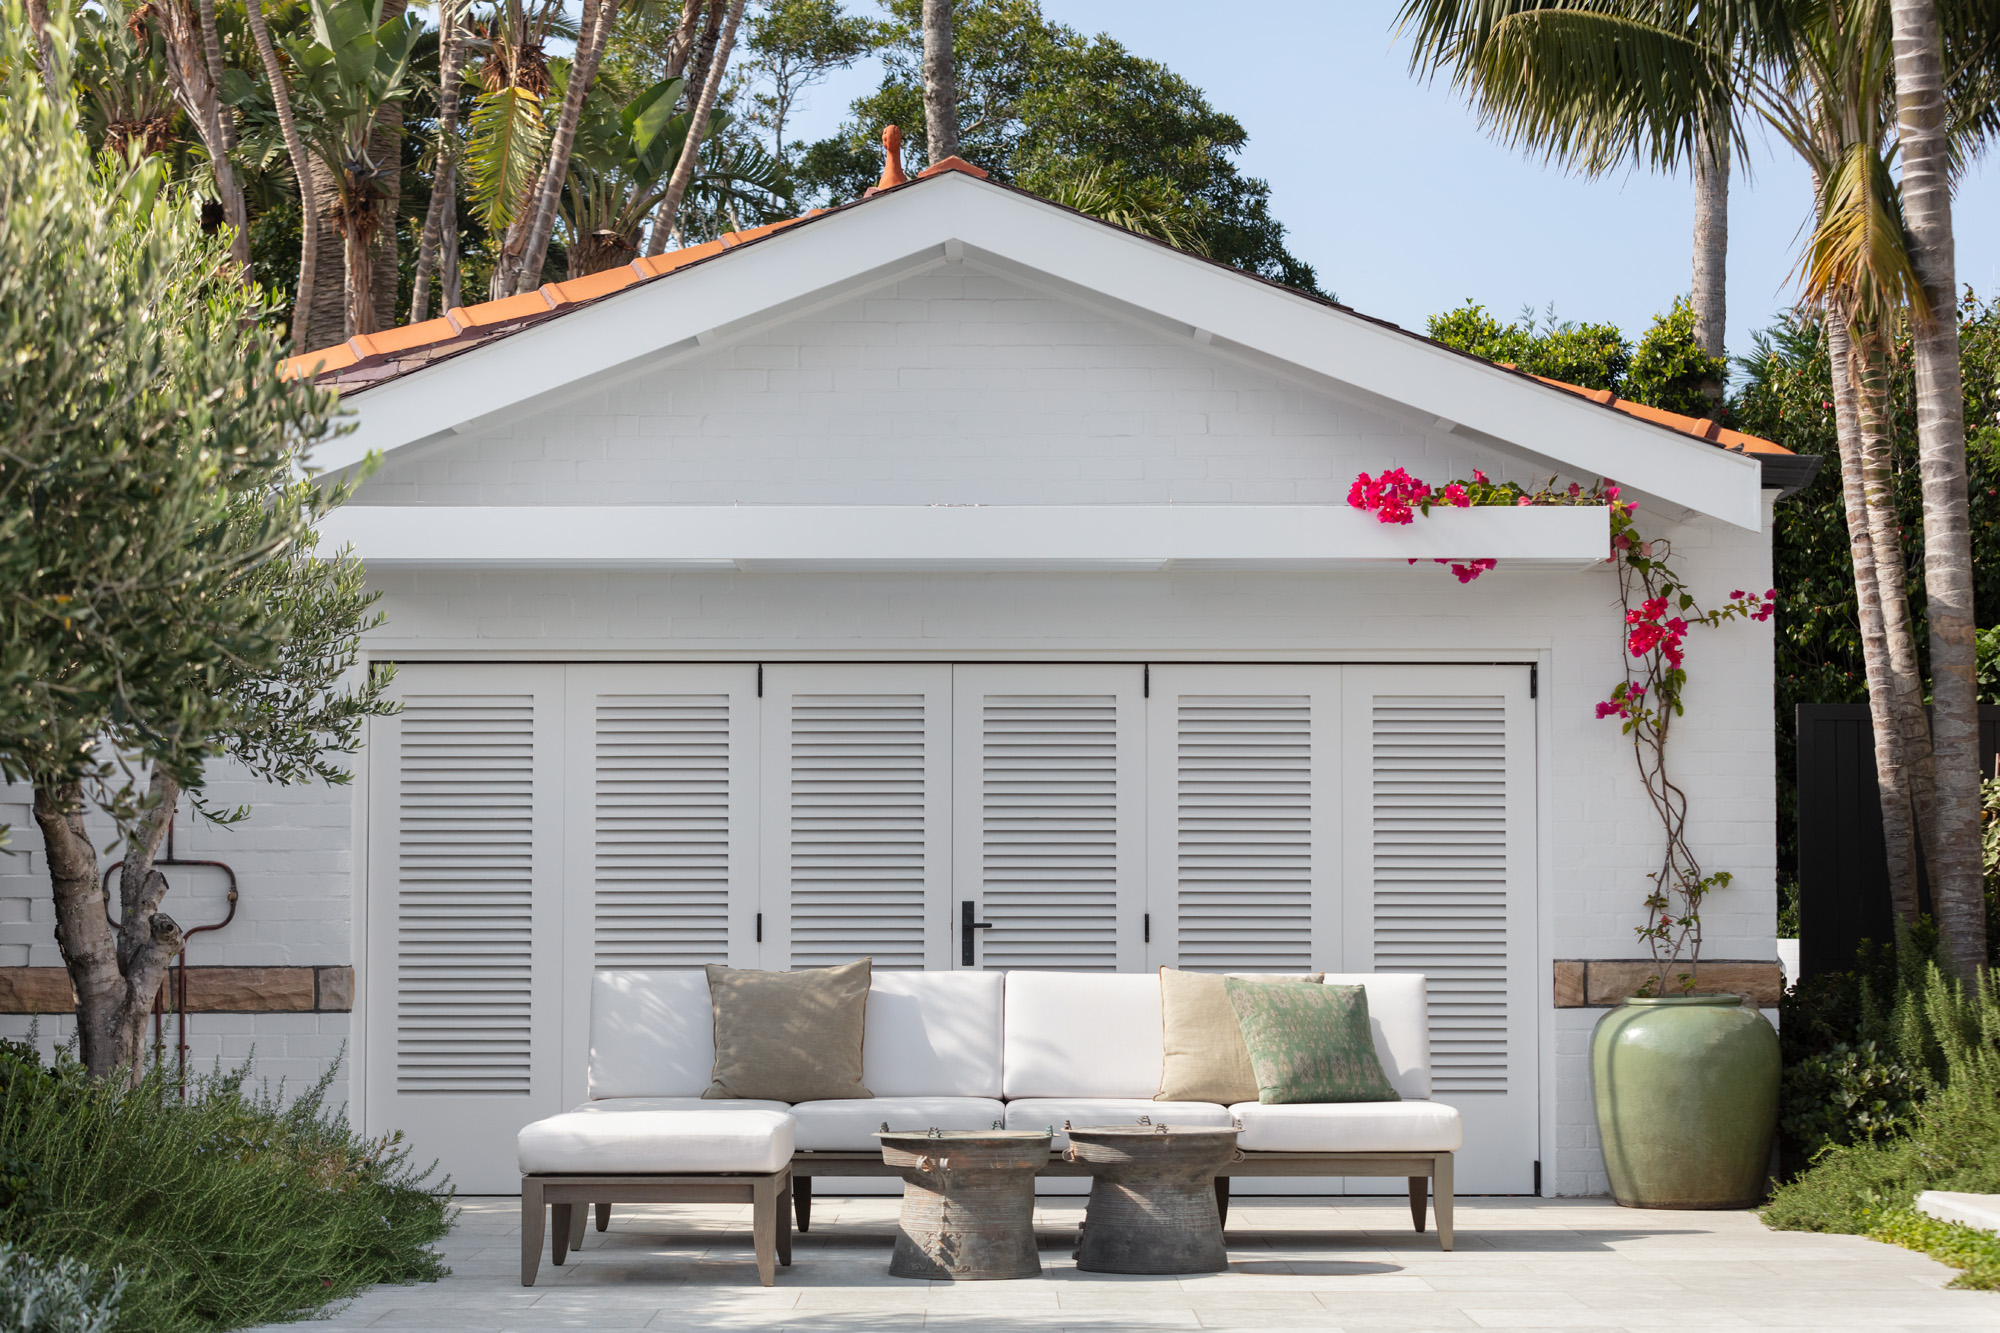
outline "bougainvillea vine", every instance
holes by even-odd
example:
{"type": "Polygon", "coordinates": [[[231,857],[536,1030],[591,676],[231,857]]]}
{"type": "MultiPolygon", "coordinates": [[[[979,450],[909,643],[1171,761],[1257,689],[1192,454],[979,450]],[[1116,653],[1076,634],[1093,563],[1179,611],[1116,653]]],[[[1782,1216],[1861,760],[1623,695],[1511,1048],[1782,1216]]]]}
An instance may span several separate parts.
{"type": "MultiPolygon", "coordinates": [[[[1645,540],[1635,525],[1636,504],[1622,499],[1618,486],[1605,480],[1587,488],[1577,483],[1528,490],[1513,483],[1495,483],[1477,469],[1470,480],[1434,488],[1398,467],[1373,478],[1361,473],[1349,494],[1349,506],[1375,513],[1381,523],[1410,524],[1418,511],[1428,516],[1433,507],[1572,505],[1604,506],[1609,512],[1611,543],[1607,559],[1615,563],[1619,577],[1625,676],[1595,708],[1598,719],[1616,718],[1631,739],[1640,777],[1666,835],[1659,869],[1648,876],[1653,888],[1645,899],[1646,923],[1634,929],[1647,943],[1657,970],[1647,989],[1664,989],[1671,974],[1685,992],[1694,989],[1701,948],[1701,906],[1708,894],[1731,883],[1729,871],[1704,872],[1686,839],[1687,797],[1667,772],[1667,743],[1673,719],[1684,714],[1686,636],[1695,625],[1714,627],[1732,619],[1768,620],[1776,609],[1775,588],[1760,595],[1738,589],[1719,607],[1705,610],[1671,565],[1672,545],[1663,539],[1645,540]],[[1689,970],[1674,972],[1684,956],[1689,970]]],[[[1492,558],[1435,561],[1449,566],[1462,585],[1498,565],[1492,558]]]]}

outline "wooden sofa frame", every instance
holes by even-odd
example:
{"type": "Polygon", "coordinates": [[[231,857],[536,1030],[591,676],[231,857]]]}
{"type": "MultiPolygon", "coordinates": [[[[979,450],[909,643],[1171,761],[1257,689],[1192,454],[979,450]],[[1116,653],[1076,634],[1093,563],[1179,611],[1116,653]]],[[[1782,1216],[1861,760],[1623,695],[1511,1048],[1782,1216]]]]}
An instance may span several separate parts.
{"type": "Polygon", "coordinates": [[[531,1174],[522,1176],[521,1219],[521,1282],[524,1287],[535,1286],[546,1217],[553,1265],[562,1266],[569,1250],[581,1248],[588,1206],[595,1205],[598,1231],[607,1229],[612,1203],[707,1202],[751,1203],[754,1249],[761,1286],[774,1286],[777,1266],[792,1263],[793,1173],[789,1167],[770,1174],[720,1174],[698,1175],[531,1174]]]}
{"type": "MultiPolygon", "coordinates": [[[[1407,1178],[1412,1219],[1417,1234],[1426,1231],[1426,1194],[1434,1196],[1438,1238],[1443,1252],[1453,1249],[1454,1152],[1357,1152],[1351,1153],[1247,1152],[1215,1181],[1218,1210],[1226,1226],[1231,1177],[1288,1177],[1401,1176],[1407,1178]]],[[[791,1164],[793,1202],[799,1231],[809,1231],[813,1177],[886,1177],[900,1174],[883,1162],[879,1153],[828,1151],[796,1151],[791,1164]]],[[[1064,1160],[1059,1153],[1052,1153],[1050,1163],[1035,1174],[1053,1176],[1089,1176],[1088,1166],[1064,1160]]]]}

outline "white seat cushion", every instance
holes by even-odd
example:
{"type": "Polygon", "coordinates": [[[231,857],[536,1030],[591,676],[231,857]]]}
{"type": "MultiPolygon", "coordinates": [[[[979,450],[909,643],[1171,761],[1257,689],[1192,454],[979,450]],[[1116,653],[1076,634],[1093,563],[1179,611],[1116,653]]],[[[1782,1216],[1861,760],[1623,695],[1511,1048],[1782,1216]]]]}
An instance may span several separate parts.
{"type": "Polygon", "coordinates": [[[959,1097],[996,1099],[1002,1095],[1002,1008],[1005,974],[975,971],[878,971],[873,975],[866,1008],[863,1053],[863,1084],[878,1097],[959,1097]]]}
{"type": "Polygon", "coordinates": [[[1028,1098],[1007,1103],[1006,1129],[1038,1130],[1051,1127],[1055,1132],[1053,1147],[1060,1150],[1069,1144],[1063,1127],[1066,1122],[1082,1127],[1139,1123],[1140,1117],[1148,1117],[1153,1125],[1229,1128],[1232,1123],[1229,1111],[1220,1105],[1198,1102],[1160,1103],[1147,1098],[1056,1098],[1028,1098]]]}
{"type": "Polygon", "coordinates": [[[1245,1151],[1320,1152],[1458,1151],[1463,1141],[1462,1121],[1456,1108],[1427,1100],[1407,1099],[1399,1102],[1317,1103],[1270,1105],[1251,1102],[1235,1104],[1228,1111],[1242,1123],[1237,1145],[1245,1151]]]}
{"type": "Polygon", "coordinates": [[[641,1097],[698,1097],[712,1082],[714,1060],[712,1003],[704,970],[607,970],[595,972],[592,980],[588,1090],[591,1099],[641,1097]]]}
{"type": "Polygon", "coordinates": [[[790,1161],[794,1147],[794,1124],[790,1114],[765,1110],[659,1111],[612,1114],[572,1112],[536,1122],[520,1130],[517,1146],[520,1169],[525,1174],[576,1173],[636,1174],[771,1173],[790,1161]]]}
{"type": "Polygon", "coordinates": [[[663,1111],[708,1111],[753,1110],[789,1113],[790,1105],[781,1101],[750,1099],[705,1099],[697,1097],[621,1097],[587,1101],[571,1109],[575,1113],[617,1113],[663,1111]]]}
{"type": "Polygon", "coordinates": [[[802,1102],[791,1108],[796,1124],[796,1148],[802,1151],[876,1151],[881,1144],[873,1136],[885,1121],[895,1130],[987,1130],[1004,1116],[1002,1103],[993,1098],[904,1096],[802,1102]]]}
{"type": "Polygon", "coordinates": [[[1160,1090],[1163,1062],[1163,1036],[1160,985],[1156,974],[1089,974],[1013,971],[1006,974],[1004,1054],[1005,1098],[1151,1098],[1160,1090]]]}
{"type": "Polygon", "coordinates": [[[1377,1053],[1388,1081],[1404,1099],[1428,1099],[1431,1094],[1430,1040],[1427,1010],[1426,978],[1420,974],[1390,973],[1348,974],[1327,973],[1324,979],[1326,985],[1362,985],[1366,991],[1372,1032],[1377,1053]]]}

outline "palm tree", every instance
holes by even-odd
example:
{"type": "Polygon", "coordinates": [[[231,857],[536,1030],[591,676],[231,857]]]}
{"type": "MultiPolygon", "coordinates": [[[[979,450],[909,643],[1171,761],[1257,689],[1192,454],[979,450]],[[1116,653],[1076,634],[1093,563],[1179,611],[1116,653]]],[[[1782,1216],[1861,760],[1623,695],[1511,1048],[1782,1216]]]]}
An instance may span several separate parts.
{"type": "Polygon", "coordinates": [[[377,327],[373,242],[386,221],[381,207],[401,169],[400,157],[380,152],[377,130],[384,111],[400,103],[411,92],[410,63],[423,24],[416,15],[401,14],[384,19],[385,0],[311,0],[312,39],[291,43],[290,50],[299,85],[295,107],[300,114],[301,136],[332,180],[333,200],[327,212],[343,241],[345,281],[345,335],[374,332],[377,327]]]}
{"type": "Polygon", "coordinates": [[[921,15],[923,43],[923,77],[928,161],[933,164],[958,153],[959,137],[957,98],[953,44],[954,17],[952,0],[923,0],[921,15]]]}
{"type": "Polygon", "coordinates": [[[413,324],[428,319],[430,291],[434,271],[442,278],[441,311],[458,304],[458,234],[455,202],[458,184],[459,126],[465,43],[462,31],[467,11],[466,0],[441,0],[439,7],[439,105],[432,190],[420,238],[412,292],[410,319],[413,324]]]}
{"type": "Polygon", "coordinates": [[[1596,176],[1628,163],[1669,171],[1690,164],[1697,189],[1691,299],[1705,352],[1720,357],[1726,312],[1727,195],[1731,150],[1741,137],[1735,104],[1738,80],[1752,47],[1782,48],[1786,38],[1783,0],[1753,0],[1721,5],[1680,0],[1406,0],[1398,24],[1413,35],[1412,70],[1427,75],[1449,70],[1453,87],[1468,95],[1488,129],[1505,143],[1539,149],[1549,161],[1596,176]]]}
{"type": "Polygon", "coordinates": [[[676,165],[654,219],[655,239],[672,231],[678,211],[694,179],[701,149],[745,6],[745,0],[729,0],[728,8],[702,83],[700,94],[689,116],[689,125],[676,165]]]}
{"type": "MultiPolygon", "coordinates": [[[[142,11],[158,21],[165,48],[168,82],[193,125],[207,155],[209,170],[230,236],[231,256],[247,279],[251,261],[246,203],[230,154],[234,144],[233,118],[221,99],[224,71],[218,54],[212,61],[204,28],[182,3],[149,5],[142,11]]],[[[213,10],[210,4],[206,28],[212,28],[213,10]]]]}
{"type": "Polygon", "coordinates": [[[275,112],[300,196],[301,208],[301,256],[293,309],[293,344],[295,353],[308,352],[310,316],[317,269],[317,246],[319,226],[319,207],[310,159],[297,128],[285,72],[279,61],[262,8],[262,0],[245,0],[246,17],[271,90],[275,112]]]}
{"type": "MultiPolygon", "coordinates": [[[[1925,581],[1929,599],[1938,807],[1932,831],[1940,870],[1932,887],[1948,966],[1967,980],[1979,975],[1986,961],[1974,610],[1959,342],[1956,321],[1955,262],[1950,200],[1954,158],[1949,125],[1990,120],[1949,106],[1944,37],[1937,0],[1891,0],[1896,104],[1903,165],[1903,201],[1915,268],[1927,309],[1917,317],[1914,343],[1920,468],[1925,526],[1925,581]]],[[[1975,33],[1991,52],[1994,33],[1975,33]]]]}

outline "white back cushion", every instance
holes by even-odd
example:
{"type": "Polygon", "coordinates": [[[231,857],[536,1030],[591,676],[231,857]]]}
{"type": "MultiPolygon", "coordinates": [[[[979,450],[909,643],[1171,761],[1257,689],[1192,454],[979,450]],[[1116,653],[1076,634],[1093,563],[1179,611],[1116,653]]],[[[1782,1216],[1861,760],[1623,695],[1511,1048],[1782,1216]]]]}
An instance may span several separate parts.
{"type": "Polygon", "coordinates": [[[1324,979],[1326,985],[1361,985],[1365,988],[1377,1055],[1390,1083],[1403,1098],[1430,1098],[1431,1076],[1425,976],[1418,974],[1383,973],[1341,974],[1328,972],[1324,979]]]}
{"type": "Polygon", "coordinates": [[[603,970],[593,975],[588,1086],[591,1099],[622,1097],[697,1097],[711,1084],[714,1060],[712,1007],[706,975],[702,970],[603,970]]]}
{"type": "Polygon", "coordinates": [[[1151,1098],[1159,1091],[1163,1064],[1162,1009],[1158,977],[1153,973],[1097,974],[1014,971],[1005,973],[1004,1096],[1009,1099],[1028,1097],[1102,1097],[1151,1098]]]}
{"type": "Polygon", "coordinates": [[[1003,974],[998,972],[954,971],[885,971],[873,973],[866,1011],[863,1052],[863,1084],[877,1096],[951,1096],[997,1098],[1001,1095],[1003,974]]]}

